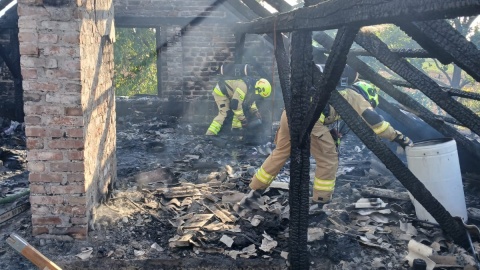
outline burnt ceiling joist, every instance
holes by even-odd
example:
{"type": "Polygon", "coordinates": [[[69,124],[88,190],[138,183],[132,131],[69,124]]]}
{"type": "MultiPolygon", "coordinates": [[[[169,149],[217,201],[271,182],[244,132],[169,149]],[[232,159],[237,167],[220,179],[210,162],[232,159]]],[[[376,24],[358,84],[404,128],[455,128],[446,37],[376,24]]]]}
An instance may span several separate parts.
{"type": "MultiPolygon", "coordinates": [[[[396,54],[400,57],[409,58],[432,58],[432,56],[428,51],[421,49],[395,49],[391,51],[396,54]]],[[[349,53],[349,55],[356,56],[373,56],[368,51],[359,49],[351,49],[349,53]]],[[[319,53],[328,54],[330,50],[317,48],[319,49],[315,50],[319,53]]]]}
{"type": "MultiPolygon", "coordinates": [[[[449,87],[440,87],[441,89],[445,91],[451,96],[455,96],[470,99],[476,100],[480,100],[480,94],[475,93],[471,92],[463,91],[462,90],[449,87]]],[[[390,80],[390,81],[393,85],[410,88],[415,89],[415,87],[411,84],[407,82],[399,80],[390,80]]]]}
{"type": "Polygon", "coordinates": [[[466,16],[475,15],[480,13],[480,0],[459,0],[455,1],[447,0],[394,0],[390,1],[378,0],[362,1],[338,0],[336,1],[328,1],[309,7],[302,8],[246,23],[239,23],[235,28],[236,32],[261,34],[275,31],[288,32],[304,29],[319,30],[336,29],[346,24],[356,24],[360,26],[407,21],[432,20],[436,19],[453,18],[460,16],[466,16]]]}
{"type": "Polygon", "coordinates": [[[480,118],[468,108],[459,103],[451,98],[449,94],[441,90],[440,86],[428,76],[421,72],[406,60],[392,53],[386,44],[382,41],[373,33],[364,31],[359,33],[354,41],[371,53],[382,63],[425,94],[428,97],[433,100],[436,104],[471,130],[477,134],[480,134],[480,118]]]}
{"type": "Polygon", "coordinates": [[[474,44],[469,41],[446,21],[442,20],[434,20],[436,21],[412,22],[401,23],[399,26],[418,43],[425,48],[432,47],[436,50],[431,50],[443,64],[448,64],[453,62],[465,71],[477,81],[480,81],[480,52],[474,44]]]}

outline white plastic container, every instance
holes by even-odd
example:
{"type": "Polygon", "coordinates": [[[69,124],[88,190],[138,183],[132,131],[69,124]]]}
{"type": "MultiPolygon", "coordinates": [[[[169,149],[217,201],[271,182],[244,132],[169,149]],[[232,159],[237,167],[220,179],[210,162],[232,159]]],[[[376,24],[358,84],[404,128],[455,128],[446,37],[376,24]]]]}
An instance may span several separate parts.
{"type": "MultiPolygon", "coordinates": [[[[457,149],[455,140],[451,138],[443,138],[439,139],[434,139],[415,143],[413,147],[406,147],[406,155],[409,169],[425,186],[431,193],[445,208],[451,215],[461,217],[463,221],[467,222],[467,213],[464,194],[459,162],[457,149]]],[[[413,196],[409,194],[416,211],[417,219],[438,223],[413,196]]]]}

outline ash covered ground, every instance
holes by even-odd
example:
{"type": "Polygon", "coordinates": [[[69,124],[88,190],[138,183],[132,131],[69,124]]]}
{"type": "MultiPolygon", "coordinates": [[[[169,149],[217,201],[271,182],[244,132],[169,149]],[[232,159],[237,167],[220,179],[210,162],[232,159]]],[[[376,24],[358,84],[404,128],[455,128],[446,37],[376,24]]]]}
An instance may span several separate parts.
{"type": "MultiPolygon", "coordinates": [[[[74,241],[66,235],[62,240],[45,237],[32,237],[29,210],[0,225],[0,269],[36,269],[36,267],[10,247],[4,240],[13,232],[17,233],[46,256],[65,269],[197,269],[288,269],[286,257],[288,250],[288,191],[289,169],[288,162],[277,178],[273,187],[265,191],[260,208],[240,216],[231,208],[248,189],[250,178],[273,148],[272,144],[254,146],[245,144],[237,137],[227,137],[229,141],[208,139],[201,135],[205,130],[194,125],[180,123],[176,117],[148,119],[141,114],[117,118],[117,146],[118,178],[110,199],[99,206],[96,218],[86,241],[74,241]]],[[[318,210],[315,205],[310,206],[309,243],[311,269],[409,269],[405,256],[409,253],[407,244],[412,239],[429,247],[445,262],[457,263],[458,269],[472,269],[473,259],[470,253],[455,245],[437,227],[416,221],[413,204],[404,197],[406,190],[365,146],[350,132],[343,140],[340,150],[340,165],[334,198],[331,203],[318,210]],[[381,206],[362,209],[355,208],[354,204],[364,197],[368,187],[393,191],[399,198],[381,198],[368,200],[381,206]]],[[[25,148],[22,127],[20,124],[11,135],[2,133],[0,140],[2,161],[0,183],[1,198],[20,193],[28,188],[28,173],[25,169],[25,148]]],[[[480,208],[475,176],[469,175],[465,185],[467,207],[480,208]]],[[[0,213],[27,201],[29,197],[24,197],[0,206],[0,213]]],[[[314,162],[312,157],[311,172],[313,180],[314,162]]],[[[474,239],[474,244],[478,249],[478,239],[474,239]]],[[[4,121],[3,130],[9,127],[4,121]]]]}

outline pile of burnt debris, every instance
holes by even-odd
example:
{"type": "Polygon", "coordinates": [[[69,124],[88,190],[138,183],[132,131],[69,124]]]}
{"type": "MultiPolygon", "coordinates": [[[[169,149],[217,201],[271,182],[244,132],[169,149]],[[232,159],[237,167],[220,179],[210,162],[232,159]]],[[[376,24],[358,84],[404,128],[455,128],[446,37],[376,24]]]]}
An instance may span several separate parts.
{"type": "MultiPolygon", "coordinates": [[[[0,225],[0,269],[36,269],[32,265],[7,245],[4,240],[12,232],[18,233],[46,256],[66,269],[99,269],[105,267],[125,268],[134,266],[145,269],[187,268],[191,269],[246,268],[284,269],[288,267],[289,207],[288,200],[289,162],[282,170],[271,186],[264,191],[254,207],[247,211],[237,212],[233,208],[249,190],[248,184],[255,171],[274,148],[273,144],[254,146],[245,144],[240,137],[206,138],[189,125],[181,125],[173,118],[146,120],[141,114],[118,118],[117,139],[118,179],[110,198],[99,207],[87,241],[74,241],[65,237],[61,240],[48,237],[32,237],[29,211],[0,225]]],[[[340,166],[338,171],[336,188],[332,202],[321,208],[312,203],[309,210],[308,243],[312,269],[409,269],[415,259],[420,259],[427,264],[427,269],[475,269],[477,264],[472,253],[454,244],[436,224],[418,220],[412,203],[406,190],[384,166],[353,134],[349,133],[343,140],[340,149],[340,166]]],[[[470,222],[480,222],[478,190],[466,188],[465,193],[470,222]]],[[[471,234],[476,251],[480,250],[478,235],[471,234]]],[[[8,186],[11,179],[3,178],[0,187],[8,186]]],[[[470,182],[478,181],[478,176],[469,174],[470,182]]],[[[3,204],[0,213],[13,205],[3,204]]],[[[315,161],[311,158],[312,175],[315,161]]]]}

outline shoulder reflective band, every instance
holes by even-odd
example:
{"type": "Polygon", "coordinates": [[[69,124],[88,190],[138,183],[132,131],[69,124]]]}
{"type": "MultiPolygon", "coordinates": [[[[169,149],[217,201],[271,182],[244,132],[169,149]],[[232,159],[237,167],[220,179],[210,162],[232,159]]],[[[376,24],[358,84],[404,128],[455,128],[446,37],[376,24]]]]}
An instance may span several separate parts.
{"type": "Polygon", "coordinates": [[[323,124],[325,120],[325,115],[322,113],[319,118],[318,121],[323,124]]]}
{"type": "Polygon", "coordinates": [[[241,88],[236,88],[236,92],[238,92],[241,100],[243,101],[245,98],[245,92],[240,89],[241,88]]]}
{"type": "Polygon", "coordinates": [[[222,126],[219,122],[213,121],[212,122],[210,126],[209,125],[208,131],[212,132],[213,134],[218,135],[218,133],[220,130],[222,126]]]}
{"type": "Polygon", "coordinates": [[[327,191],[333,191],[335,186],[335,179],[331,180],[325,180],[315,177],[314,182],[313,188],[316,190],[327,191]]]}
{"type": "Polygon", "coordinates": [[[219,88],[215,87],[214,89],[214,93],[218,95],[219,96],[223,96],[221,97],[225,96],[219,88]]]}
{"type": "Polygon", "coordinates": [[[390,126],[389,122],[384,121],[379,127],[375,128],[373,128],[373,130],[376,134],[380,134],[386,130],[390,126]]]}
{"type": "Polygon", "coordinates": [[[273,180],[276,177],[267,173],[263,168],[264,167],[260,167],[260,168],[256,173],[255,175],[259,181],[265,184],[270,185],[273,180]]]}

